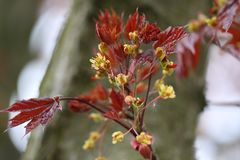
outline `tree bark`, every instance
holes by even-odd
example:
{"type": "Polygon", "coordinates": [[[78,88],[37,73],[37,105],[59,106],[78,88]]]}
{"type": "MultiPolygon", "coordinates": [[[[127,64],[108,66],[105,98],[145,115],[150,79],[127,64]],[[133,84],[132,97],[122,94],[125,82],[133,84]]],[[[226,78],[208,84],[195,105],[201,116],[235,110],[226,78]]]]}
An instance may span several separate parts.
{"type": "MultiPolygon", "coordinates": [[[[171,0],[166,1],[148,0],[143,1],[137,0],[128,1],[118,0],[114,1],[106,0],[75,0],[73,7],[56,46],[53,57],[41,86],[41,96],[68,95],[74,96],[87,89],[91,86],[89,79],[90,75],[88,68],[90,67],[88,58],[92,55],[93,48],[96,48],[97,42],[95,38],[94,23],[94,19],[96,19],[99,9],[109,8],[111,7],[115,9],[119,12],[125,12],[125,19],[128,13],[133,13],[138,6],[146,15],[152,22],[156,21],[161,27],[165,27],[169,25],[180,25],[188,22],[189,19],[197,15],[196,11],[204,9],[208,5],[207,0],[201,1],[201,3],[197,0],[182,0],[180,5],[176,5],[177,1],[171,0]]],[[[198,113],[204,102],[202,91],[203,80],[202,75],[192,74],[189,79],[177,80],[175,84],[177,97],[176,99],[163,102],[151,109],[146,114],[146,127],[154,134],[154,151],[160,160],[193,160],[193,144],[195,125],[198,113]]],[[[83,151],[82,146],[90,131],[96,130],[97,124],[90,123],[85,114],[75,114],[65,110],[56,115],[52,122],[48,125],[44,131],[40,128],[36,129],[31,136],[26,153],[23,156],[22,160],[80,160],[78,159],[90,160],[94,159],[98,154],[97,149],[89,152],[83,151]]],[[[142,159],[141,156],[130,147],[129,142],[131,137],[127,137],[122,144],[114,145],[111,144],[111,132],[121,128],[113,124],[104,141],[104,145],[103,153],[109,159],[123,160],[124,159],[142,159]]],[[[199,68],[200,74],[203,68],[199,68]]],[[[174,83],[174,77],[170,82],[174,83]]]]}

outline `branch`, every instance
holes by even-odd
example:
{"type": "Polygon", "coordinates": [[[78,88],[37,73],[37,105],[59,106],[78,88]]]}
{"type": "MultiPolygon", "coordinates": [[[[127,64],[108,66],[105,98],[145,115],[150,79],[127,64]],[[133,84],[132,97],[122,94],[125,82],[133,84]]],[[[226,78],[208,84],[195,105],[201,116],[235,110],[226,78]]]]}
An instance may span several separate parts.
{"type": "Polygon", "coordinates": [[[149,93],[151,84],[151,81],[152,75],[150,75],[148,81],[148,86],[146,94],[144,103],[143,108],[144,108],[141,114],[140,119],[140,126],[142,130],[143,128],[143,126],[144,116],[146,108],[145,107],[147,103],[149,97],[149,93]]]}
{"type": "MultiPolygon", "coordinates": [[[[105,114],[105,111],[98,107],[93,104],[90,103],[84,100],[79,98],[69,97],[62,97],[61,96],[60,101],[69,100],[75,100],[80,102],[81,103],[85,104],[94,109],[103,114],[105,114]]],[[[135,138],[137,135],[131,128],[132,127],[130,127],[124,123],[116,119],[113,119],[113,121],[114,121],[120,125],[127,130],[131,130],[130,131],[135,138]]]]}

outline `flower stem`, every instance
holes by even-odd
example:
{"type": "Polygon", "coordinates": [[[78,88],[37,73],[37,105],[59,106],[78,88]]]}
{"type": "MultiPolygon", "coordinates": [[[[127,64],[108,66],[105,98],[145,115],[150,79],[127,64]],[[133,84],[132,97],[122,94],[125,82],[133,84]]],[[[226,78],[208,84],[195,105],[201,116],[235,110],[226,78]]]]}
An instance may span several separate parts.
{"type": "Polygon", "coordinates": [[[149,160],[157,160],[157,158],[153,152],[151,154],[151,159],[149,160]]]}
{"type": "Polygon", "coordinates": [[[140,125],[142,131],[143,128],[144,116],[146,108],[145,107],[147,103],[149,97],[149,93],[151,84],[151,81],[152,75],[150,75],[148,81],[148,86],[146,94],[144,103],[143,107],[144,109],[142,111],[140,118],[140,125]]]}

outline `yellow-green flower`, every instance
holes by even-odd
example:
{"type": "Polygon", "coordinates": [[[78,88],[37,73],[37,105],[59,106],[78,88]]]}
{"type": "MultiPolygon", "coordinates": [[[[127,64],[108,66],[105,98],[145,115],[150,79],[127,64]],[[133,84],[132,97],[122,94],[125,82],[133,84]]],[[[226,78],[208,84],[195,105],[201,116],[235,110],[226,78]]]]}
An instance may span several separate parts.
{"type": "Polygon", "coordinates": [[[136,141],[142,144],[147,145],[151,145],[152,143],[152,136],[145,133],[146,132],[141,132],[140,135],[139,134],[136,138],[136,141]]]}
{"type": "Polygon", "coordinates": [[[208,26],[216,26],[217,24],[217,18],[215,15],[214,17],[208,18],[205,19],[205,23],[206,22],[208,26]]]}
{"type": "Polygon", "coordinates": [[[91,113],[89,116],[89,118],[93,120],[95,122],[100,122],[104,120],[104,117],[99,113],[91,113]]]}
{"type": "Polygon", "coordinates": [[[98,71],[102,70],[100,71],[106,71],[110,69],[110,61],[103,55],[99,53],[97,53],[97,56],[93,58],[90,59],[91,64],[92,63],[91,67],[98,71]]]}
{"type": "Polygon", "coordinates": [[[85,142],[83,146],[84,151],[85,150],[89,150],[93,148],[94,148],[95,144],[96,141],[101,137],[100,133],[95,131],[96,132],[91,132],[89,137],[85,142]]]}
{"type": "Polygon", "coordinates": [[[132,55],[136,55],[137,54],[139,50],[139,46],[135,44],[126,44],[122,45],[124,46],[124,52],[127,54],[132,55]]]}
{"type": "Polygon", "coordinates": [[[227,0],[216,0],[217,5],[220,7],[224,6],[226,4],[227,0]]]}
{"type": "Polygon", "coordinates": [[[95,160],[107,160],[107,158],[103,156],[98,156],[100,157],[96,157],[95,160]]]}
{"type": "Polygon", "coordinates": [[[122,142],[124,138],[124,134],[120,131],[116,131],[118,132],[114,132],[112,135],[112,143],[115,144],[119,142],[122,142]]]}
{"type": "Polygon", "coordinates": [[[135,32],[129,32],[129,36],[130,40],[133,40],[134,42],[138,42],[139,38],[139,36],[137,31],[133,31],[135,32]]]}
{"type": "Polygon", "coordinates": [[[119,74],[115,77],[115,81],[117,84],[117,85],[121,86],[125,85],[128,81],[128,76],[124,74],[121,73],[119,74]]]}
{"type": "Polygon", "coordinates": [[[161,98],[165,99],[174,98],[176,97],[174,89],[171,85],[165,85],[162,80],[157,80],[155,84],[156,89],[158,90],[159,94],[161,97],[161,98]]]}
{"type": "Polygon", "coordinates": [[[175,92],[172,86],[168,85],[161,84],[159,88],[159,93],[162,98],[166,99],[171,98],[175,98],[176,97],[175,92]]]}
{"type": "Polygon", "coordinates": [[[87,139],[84,144],[83,147],[84,150],[88,150],[92,149],[95,145],[95,141],[91,140],[92,139],[87,139]]]}
{"type": "Polygon", "coordinates": [[[161,62],[166,56],[166,51],[161,47],[157,47],[155,51],[155,55],[160,59],[161,62]]]}
{"type": "Polygon", "coordinates": [[[95,131],[96,132],[91,132],[89,138],[90,139],[94,141],[96,141],[101,137],[100,133],[95,131]]]}

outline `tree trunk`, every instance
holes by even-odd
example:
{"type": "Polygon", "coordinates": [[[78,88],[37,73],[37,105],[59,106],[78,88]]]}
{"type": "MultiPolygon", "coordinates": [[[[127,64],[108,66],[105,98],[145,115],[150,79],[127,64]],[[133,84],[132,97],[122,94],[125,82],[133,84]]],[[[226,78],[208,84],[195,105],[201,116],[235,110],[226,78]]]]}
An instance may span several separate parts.
{"type": "MultiPolygon", "coordinates": [[[[156,21],[161,27],[165,27],[169,25],[179,25],[189,22],[187,21],[197,15],[196,11],[200,11],[207,7],[207,0],[201,1],[201,3],[197,0],[182,0],[180,5],[176,5],[176,1],[172,0],[159,2],[158,0],[147,0],[143,1],[137,0],[128,1],[118,0],[114,1],[106,0],[75,0],[74,4],[61,36],[60,36],[47,72],[41,86],[41,96],[68,95],[74,96],[87,89],[91,86],[89,80],[91,75],[88,69],[90,67],[88,58],[92,55],[93,48],[96,48],[97,44],[95,37],[94,25],[94,19],[96,19],[99,9],[109,8],[111,7],[115,9],[119,12],[125,12],[125,19],[128,13],[133,13],[138,6],[146,15],[152,22],[156,21]]],[[[154,134],[154,149],[160,160],[193,160],[193,143],[195,126],[197,115],[203,105],[202,84],[202,74],[198,75],[192,74],[189,79],[179,80],[175,83],[176,88],[177,98],[161,103],[146,114],[147,118],[146,127],[154,134]]],[[[31,136],[26,153],[23,156],[22,160],[77,160],[81,159],[88,160],[93,160],[98,154],[98,150],[87,152],[82,150],[82,146],[90,131],[95,130],[98,125],[89,122],[85,114],[75,114],[65,109],[63,112],[57,114],[52,122],[46,128],[44,132],[39,128],[34,131],[31,136]]],[[[125,159],[141,159],[137,152],[131,149],[127,139],[123,141],[125,142],[117,145],[111,145],[111,133],[119,127],[114,124],[105,139],[103,153],[110,159],[122,160],[125,159]]]]}

